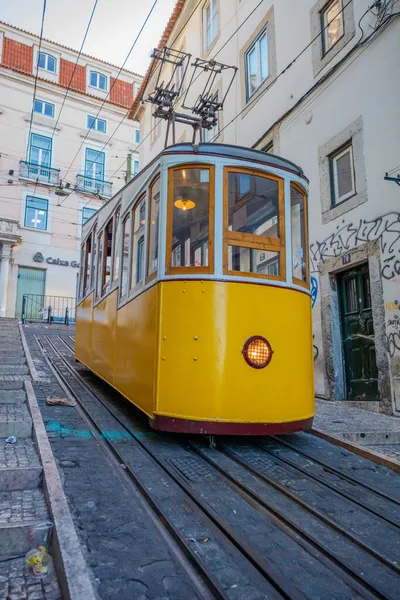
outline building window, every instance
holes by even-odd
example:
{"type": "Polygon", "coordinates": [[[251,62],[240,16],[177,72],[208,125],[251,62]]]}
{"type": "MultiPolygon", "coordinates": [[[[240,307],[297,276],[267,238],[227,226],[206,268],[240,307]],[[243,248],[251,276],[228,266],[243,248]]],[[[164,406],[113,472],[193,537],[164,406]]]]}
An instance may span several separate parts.
{"type": "Polygon", "coordinates": [[[351,144],[341,149],[341,150],[330,156],[331,192],[333,206],[346,200],[356,193],[353,155],[352,146],[351,144]]]}
{"type": "Polygon", "coordinates": [[[107,77],[104,75],[100,73],[91,70],[90,75],[90,85],[99,89],[106,91],[107,89],[107,77]]]}
{"type": "Polygon", "coordinates": [[[90,129],[103,133],[106,133],[106,120],[101,119],[91,116],[87,116],[87,128],[90,129]]]}
{"type": "Polygon", "coordinates": [[[134,175],[137,175],[139,171],[139,161],[135,160],[134,163],[134,175]]]}
{"type": "Polygon", "coordinates": [[[136,129],[138,130],[135,130],[135,142],[137,145],[140,141],[140,130],[136,129]]]}
{"type": "Polygon", "coordinates": [[[51,56],[51,55],[43,52],[39,52],[38,55],[38,67],[47,71],[55,73],[56,71],[56,66],[57,62],[55,57],[51,56]]]}
{"type": "Polygon", "coordinates": [[[25,227],[33,228],[43,230],[47,230],[48,212],[48,200],[34,197],[32,196],[27,196],[26,201],[25,216],[24,223],[25,227]]]}
{"type": "Polygon", "coordinates": [[[98,210],[90,208],[84,207],[83,206],[82,213],[82,225],[86,223],[97,211],[98,210]]]}
{"type": "Polygon", "coordinates": [[[152,115],[151,120],[151,126],[150,137],[152,144],[158,138],[161,132],[161,119],[152,115]]]}
{"type": "Polygon", "coordinates": [[[85,158],[85,177],[87,177],[98,180],[104,180],[104,176],[105,156],[104,152],[99,151],[87,148],[85,158]]]}
{"type": "Polygon", "coordinates": [[[52,139],[47,137],[32,133],[31,136],[30,141],[29,162],[45,167],[51,167],[52,149],[52,139]]]}
{"type": "Polygon", "coordinates": [[[34,112],[40,114],[50,117],[54,118],[55,110],[55,105],[47,102],[36,99],[34,101],[34,112]]]}
{"type": "Polygon", "coordinates": [[[217,35],[218,25],[218,11],[217,0],[210,0],[207,4],[204,9],[204,16],[205,38],[205,49],[208,51],[217,35]]]}
{"type": "Polygon", "coordinates": [[[247,51],[245,55],[246,71],[246,86],[247,100],[251,97],[268,77],[269,73],[268,62],[268,36],[267,27],[265,27],[247,51]]]}
{"type": "Polygon", "coordinates": [[[342,0],[334,0],[329,3],[321,13],[321,27],[323,31],[322,38],[323,50],[323,54],[329,51],[331,47],[335,45],[338,40],[343,36],[344,32],[343,9],[342,4],[342,0]]]}

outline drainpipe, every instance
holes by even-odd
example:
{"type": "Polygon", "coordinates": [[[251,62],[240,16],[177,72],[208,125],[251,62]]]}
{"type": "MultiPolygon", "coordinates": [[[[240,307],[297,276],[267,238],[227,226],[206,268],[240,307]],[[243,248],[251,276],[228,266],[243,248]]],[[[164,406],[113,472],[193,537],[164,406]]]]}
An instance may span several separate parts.
{"type": "Polygon", "coordinates": [[[127,168],[125,182],[128,183],[132,178],[132,154],[130,153],[128,153],[127,158],[127,168]]]}

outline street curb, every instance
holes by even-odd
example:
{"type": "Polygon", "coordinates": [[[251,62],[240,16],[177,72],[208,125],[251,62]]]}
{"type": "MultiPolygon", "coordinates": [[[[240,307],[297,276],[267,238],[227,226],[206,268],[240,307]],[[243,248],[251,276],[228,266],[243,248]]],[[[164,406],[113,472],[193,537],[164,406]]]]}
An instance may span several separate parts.
{"type": "Polygon", "coordinates": [[[27,396],[27,403],[31,414],[33,425],[33,435],[43,467],[44,491],[54,526],[54,532],[52,552],[56,566],[63,599],[68,600],[97,600],[98,596],[93,588],[90,577],[90,572],[85,561],[57,468],[40,410],[31,381],[27,380],[24,383],[27,396]]]}
{"type": "Polygon", "coordinates": [[[308,433],[342,447],[364,458],[372,461],[381,466],[384,466],[400,474],[400,462],[380,453],[372,451],[371,449],[367,449],[363,446],[351,442],[345,441],[333,435],[325,433],[324,431],[314,428],[312,428],[308,433]]]}
{"type": "Polygon", "coordinates": [[[39,381],[41,380],[38,374],[35,366],[33,362],[32,357],[24,333],[22,324],[18,322],[18,324],[25,355],[31,376],[34,381],[39,381]]]}

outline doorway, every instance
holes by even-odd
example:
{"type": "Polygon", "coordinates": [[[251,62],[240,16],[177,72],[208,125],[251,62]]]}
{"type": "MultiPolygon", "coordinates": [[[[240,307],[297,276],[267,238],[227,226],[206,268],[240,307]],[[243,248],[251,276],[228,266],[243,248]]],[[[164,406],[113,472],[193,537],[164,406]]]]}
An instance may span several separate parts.
{"type": "Polygon", "coordinates": [[[344,366],[346,381],[346,394],[347,400],[368,401],[379,399],[378,386],[378,372],[376,362],[375,344],[370,283],[368,264],[364,264],[338,275],[338,287],[341,317],[341,322],[344,366]]]}
{"type": "MultiPolygon", "coordinates": [[[[38,298],[39,303],[37,304],[38,308],[42,308],[44,300],[46,274],[46,270],[33,268],[19,267],[18,272],[18,277],[16,301],[16,307],[15,316],[19,319],[21,318],[22,310],[22,302],[24,294],[33,294],[42,296],[42,300],[38,298]]],[[[30,302],[28,307],[36,313],[33,315],[26,315],[27,318],[37,318],[37,310],[34,310],[35,303],[30,302]]]]}

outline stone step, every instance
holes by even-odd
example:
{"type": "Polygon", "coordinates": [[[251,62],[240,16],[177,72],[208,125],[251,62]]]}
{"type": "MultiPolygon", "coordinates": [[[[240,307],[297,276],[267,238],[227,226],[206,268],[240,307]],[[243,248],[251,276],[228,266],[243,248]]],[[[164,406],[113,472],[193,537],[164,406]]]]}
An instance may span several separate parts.
{"type": "MultiPolygon", "coordinates": [[[[24,349],[22,343],[11,343],[13,344],[0,345],[2,355],[6,355],[10,353],[11,352],[24,352],[24,349]],[[3,349],[7,347],[7,350],[3,349]]],[[[1,365],[1,360],[0,363],[1,365]]]]}
{"type": "Polygon", "coordinates": [[[3,386],[0,385],[0,404],[22,403],[26,401],[26,393],[24,389],[2,389],[3,386]]]}
{"type": "Polygon", "coordinates": [[[26,361],[25,357],[21,356],[21,357],[10,355],[12,356],[6,356],[0,357],[0,362],[3,366],[8,364],[17,366],[18,365],[25,365],[26,361]]]}
{"type": "Polygon", "coordinates": [[[5,439],[10,436],[14,436],[18,439],[31,437],[32,433],[32,421],[26,404],[17,404],[0,404],[0,438],[5,439]]]}
{"type": "Polygon", "coordinates": [[[24,351],[21,344],[21,348],[11,348],[6,350],[2,349],[0,349],[0,364],[1,364],[3,357],[12,356],[17,357],[21,357],[25,356],[24,351]]]}
{"type": "Polygon", "coordinates": [[[5,440],[0,440],[0,492],[21,490],[28,489],[36,489],[41,485],[42,467],[34,443],[32,439],[26,439],[20,439],[14,444],[6,443],[5,440]]]}
{"type": "Polygon", "coordinates": [[[21,379],[11,380],[7,380],[3,378],[9,376],[0,376],[0,388],[3,390],[17,390],[24,389],[24,382],[22,378],[23,377],[29,377],[27,376],[21,376],[21,379]]]}
{"type": "Polygon", "coordinates": [[[8,365],[0,364],[0,375],[22,375],[29,374],[29,370],[28,366],[24,365],[8,365]]]}
{"type": "Polygon", "coordinates": [[[21,341],[21,337],[18,335],[2,335],[0,332],[0,343],[13,342],[20,343],[21,341]]]}
{"type": "Polygon", "coordinates": [[[14,556],[24,554],[30,549],[29,530],[33,527],[48,520],[48,513],[43,493],[41,489],[17,491],[0,492],[0,559],[2,559],[14,556]]]}

